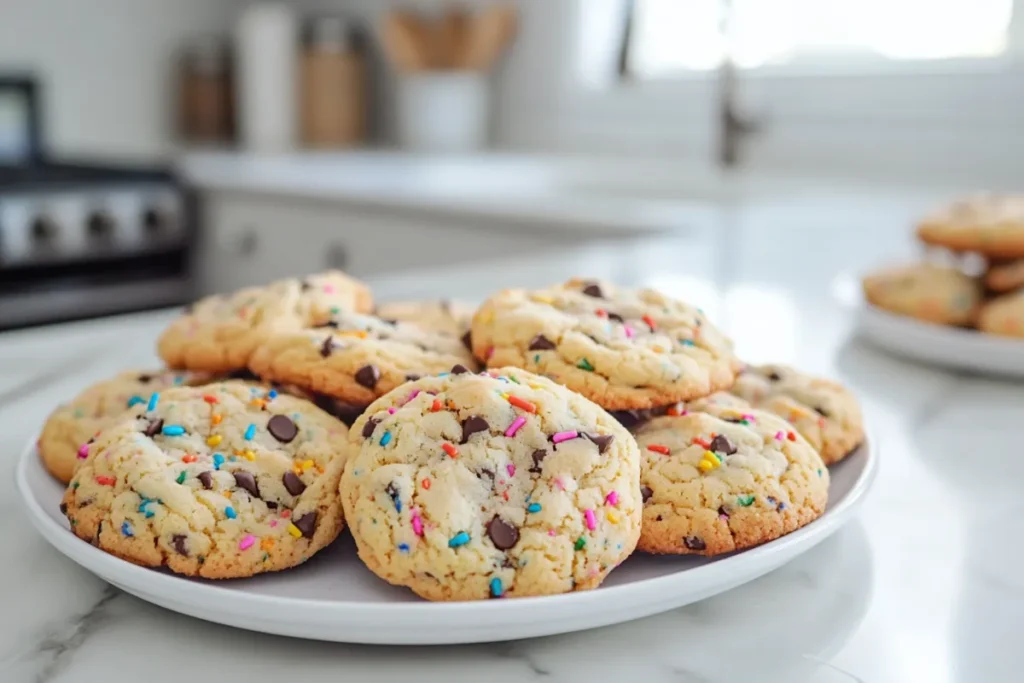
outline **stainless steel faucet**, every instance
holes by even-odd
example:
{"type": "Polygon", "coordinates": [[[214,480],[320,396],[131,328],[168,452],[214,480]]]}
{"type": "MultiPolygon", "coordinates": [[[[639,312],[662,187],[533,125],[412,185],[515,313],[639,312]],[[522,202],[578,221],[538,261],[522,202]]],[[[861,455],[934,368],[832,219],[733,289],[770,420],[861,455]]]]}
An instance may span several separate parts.
{"type": "Polygon", "coordinates": [[[733,168],[739,163],[742,143],[744,139],[760,130],[761,123],[742,114],[738,104],[737,73],[730,36],[732,13],[732,0],[720,0],[720,26],[724,41],[725,48],[718,71],[718,134],[717,159],[720,165],[726,168],[733,168]]]}

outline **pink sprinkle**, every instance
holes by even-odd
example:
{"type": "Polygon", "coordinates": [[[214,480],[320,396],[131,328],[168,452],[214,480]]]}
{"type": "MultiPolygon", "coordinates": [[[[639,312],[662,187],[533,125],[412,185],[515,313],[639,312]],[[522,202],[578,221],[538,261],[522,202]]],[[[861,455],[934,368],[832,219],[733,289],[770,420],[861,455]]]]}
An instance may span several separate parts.
{"type": "Polygon", "coordinates": [[[388,409],[388,413],[390,414],[394,414],[396,410],[394,407],[389,407],[388,409]]]}
{"type": "Polygon", "coordinates": [[[556,535],[556,531],[554,529],[550,529],[548,532],[548,535],[553,537],[554,536],[556,535]]]}
{"type": "Polygon", "coordinates": [[[518,415],[505,432],[505,436],[510,438],[514,436],[519,429],[525,424],[526,418],[520,415],[519,417],[518,415]]]}
{"type": "Polygon", "coordinates": [[[414,509],[412,518],[411,522],[414,532],[418,536],[423,536],[423,524],[418,512],[419,511],[414,509]]]}
{"type": "Polygon", "coordinates": [[[617,492],[613,490],[607,494],[605,501],[606,501],[606,504],[613,506],[618,506],[619,498],[617,492]]]}
{"type": "Polygon", "coordinates": [[[785,434],[781,431],[777,431],[774,437],[775,439],[780,441],[784,439],[785,438],[785,434]]]}
{"type": "Polygon", "coordinates": [[[681,416],[685,416],[689,414],[689,411],[685,409],[684,409],[678,414],[681,416]]]}
{"type": "Polygon", "coordinates": [[[556,444],[569,440],[577,438],[579,435],[577,431],[566,431],[560,432],[554,434],[552,438],[552,442],[556,444]]]}
{"type": "Polygon", "coordinates": [[[742,415],[741,418],[750,422],[756,422],[756,417],[752,414],[747,413],[742,415]]]}
{"type": "Polygon", "coordinates": [[[595,517],[593,509],[588,509],[584,511],[584,515],[587,528],[592,531],[595,529],[596,525],[595,517]]]}
{"type": "Polygon", "coordinates": [[[88,443],[83,443],[80,447],[77,454],[77,459],[86,459],[88,456],[88,443]]]}
{"type": "Polygon", "coordinates": [[[256,541],[256,537],[250,534],[248,534],[240,540],[239,545],[239,550],[245,550],[251,547],[256,541]]]}
{"type": "Polygon", "coordinates": [[[406,403],[410,402],[414,399],[420,394],[420,389],[415,389],[406,400],[406,403]]]}
{"type": "Polygon", "coordinates": [[[333,285],[328,284],[323,286],[323,291],[329,294],[333,294],[335,291],[335,289],[333,285]]]}
{"type": "Polygon", "coordinates": [[[278,523],[276,519],[272,519],[269,524],[269,526],[273,528],[277,526],[277,522],[278,523]]]}
{"type": "Polygon", "coordinates": [[[506,469],[508,472],[509,476],[514,476],[516,471],[516,468],[514,464],[509,463],[506,467],[506,469]]]}
{"type": "Polygon", "coordinates": [[[628,338],[633,338],[635,334],[635,330],[629,325],[625,323],[624,328],[625,333],[628,338]]]}
{"type": "Polygon", "coordinates": [[[565,486],[563,481],[561,477],[557,477],[555,480],[555,483],[559,490],[565,490],[565,486]]]}
{"type": "Polygon", "coordinates": [[[493,355],[495,349],[492,345],[486,352],[485,357],[486,360],[490,360],[490,359],[493,355]]]}

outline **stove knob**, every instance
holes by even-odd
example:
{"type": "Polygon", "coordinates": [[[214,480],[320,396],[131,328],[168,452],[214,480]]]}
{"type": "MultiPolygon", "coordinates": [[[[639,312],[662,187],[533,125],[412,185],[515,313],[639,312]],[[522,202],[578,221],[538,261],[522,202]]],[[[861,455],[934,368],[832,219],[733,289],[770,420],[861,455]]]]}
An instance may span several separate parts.
{"type": "Polygon", "coordinates": [[[115,228],[115,220],[111,214],[101,209],[90,214],[87,219],[86,226],[87,232],[90,239],[100,241],[112,239],[115,228]]]}
{"type": "Polygon", "coordinates": [[[30,228],[32,241],[38,245],[50,245],[56,239],[59,229],[57,223],[50,217],[44,214],[40,214],[33,219],[30,228]]]}
{"type": "Polygon", "coordinates": [[[152,206],[145,209],[142,216],[143,226],[146,232],[153,235],[165,232],[173,227],[173,218],[169,212],[160,207],[152,206]]]}

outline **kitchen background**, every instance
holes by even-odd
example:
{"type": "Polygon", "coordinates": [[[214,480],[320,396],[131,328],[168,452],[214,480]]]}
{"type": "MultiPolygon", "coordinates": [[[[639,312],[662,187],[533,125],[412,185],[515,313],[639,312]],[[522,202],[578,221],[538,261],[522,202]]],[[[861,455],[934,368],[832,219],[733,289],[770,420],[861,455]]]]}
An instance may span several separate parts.
{"type": "Polygon", "coordinates": [[[261,3],[235,0],[35,0],[4,3],[0,18],[0,328],[178,303],[198,295],[324,267],[341,267],[363,278],[500,254],[527,255],[568,245],[619,242],[634,248],[650,235],[683,235],[694,244],[680,255],[680,268],[707,269],[747,215],[773,224],[816,220],[832,249],[846,240],[879,245],[857,250],[851,269],[911,250],[908,221],[937,200],[975,188],[1013,188],[1022,171],[1024,91],[1019,87],[1024,18],[1013,0],[817,0],[524,0],[513,2],[325,0],[261,3]],[[41,153],[32,156],[21,99],[35,84],[41,153]],[[859,207],[857,222],[841,219],[850,205],[859,207]]]}

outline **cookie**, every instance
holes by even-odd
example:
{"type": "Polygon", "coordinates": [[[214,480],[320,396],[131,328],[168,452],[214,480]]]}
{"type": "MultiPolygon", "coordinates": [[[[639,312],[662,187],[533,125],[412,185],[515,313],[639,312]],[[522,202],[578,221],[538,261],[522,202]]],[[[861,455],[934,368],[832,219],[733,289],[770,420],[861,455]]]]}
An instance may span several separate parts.
{"type": "Polygon", "coordinates": [[[430,600],[460,600],[547,595],[594,588],[633,551],[640,531],[639,452],[628,432],[596,405],[549,380],[515,368],[501,368],[477,375],[456,368],[444,376],[423,378],[386,395],[372,405],[350,430],[351,454],[341,485],[342,498],[361,559],[378,576],[430,600]]]}
{"type": "Polygon", "coordinates": [[[938,324],[965,326],[973,324],[982,300],[982,289],[979,282],[955,268],[923,263],[880,270],[865,277],[862,283],[865,298],[874,305],[892,313],[938,324]]]}
{"type": "Polygon", "coordinates": [[[917,235],[923,242],[957,251],[968,251],[1003,259],[1024,258],[1024,196],[989,193],[982,193],[955,202],[924,218],[917,227],[917,235]]]}
{"type": "Polygon", "coordinates": [[[304,278],[280,280],[263,287],[246,288],[229,295],[207,297],[194,304],[165,330],[158,341],[158,353],[170,367],[224,373],[244,370],[255,347],[273,333],[303,329],[323,322],[335,311],[345,310],[366,311],[372,309],[372,297],[365,285],[339,272],[332,271],[304,278]]]}
{"type": "Polygon", "coordinates": [[[430,331],[458,337],[462,337],[468,333],[472,316],[476,308],[461,303],[444,300],[436,301],[411,301],[386,303],[379,306],[376,313],[380,318],[412,323],[430,331]]]}
{"type": "Polygon", "coordinates": [[[709,403],[704,411],[654,418],[635,432],[641,453],[641,493],[644,501],[642,531],[638,549],[653,553],[715,555],[760,545],[789,533],[818,518],[826,508],[830,473],[814,448],[783,419],[766,411],[737,409],[709,403]]]}
{"type": "Polygon", "coordinates": [[[70,401],[57,407],[47,419],[38,442],[38,452],[45,467],[55,478],[65,484],[70,480],[78,463],[85,457],[84,444],[101,430],[112,423],[130,407],[148,402],[152,394],[174,386],[203,384],[211,379],[208,374],[161,370],[134,370],[121,373],[114,377],[90,386],[70,401]]]}
{"type": "Polygon", "coordinates": [[[998,293],[1008,293],[1024,287],[1024,258],[1019,260],[1002,262],[991,264],[985,274],[984,281],[985,285],[990,291],[998,293]]]}
{"type": "Polygon", "coordinates": [[[505,290],[487,300],[472,319],[472,342],[474,354],[490,367],[517,366],[549,377],[610,410],[646,409],[703,396],[730,387],[740,366],[733,353],[731,341],[709,322],[701,310],[650,289],[625,289],[603,282],[576,280],[540,291],[505,290]]]}
{"type": "Polygon", "coordinates": [[[475,369],[475,362],[460,340],[451,336],[428,331],[410,323],[387,321],[374,316],[343,312],[334,315],[323,325],[316,329],[273,335],[257,348],[250,361],[250,369],[264,379],[295,384],[355,406],[366,406],[401,384],[426,374],[438,374],[458,364],[475,369]]]}
{"type": "MultiPolygon", "coordinates": [[[[785,365],[746,366],[730,391],[757,408],[771,412],[788,421],[817,450],[826,464],[832,464],[841,460],[864,441],[864,429],[860,406],[851,392],[838,382],[806,374],[785,365]]],[[[696,403],[698,410],[701,402],[696,403]]]]}
{"type": "Polygon", "coordinates": [[[982,331],[990,334],[1009,337],[1024,337],[1024,288],[1015,293],[1001,296],[990,301],[983,306],[978,317],[978,328],[982,331]]]}
{"type": "Polygon", "coordinates": [[[170,389],[133,408],[94,440],[65,493],[62,506],[75,535],[112,554],[142,566],[166,567],[178,573],[209,578],[245,577],[298,565],[331,542],[344,526],[338,488],[347,450],[347,427],[305,400],[235,382],[224,382],[201,387],[170,389]]]}

